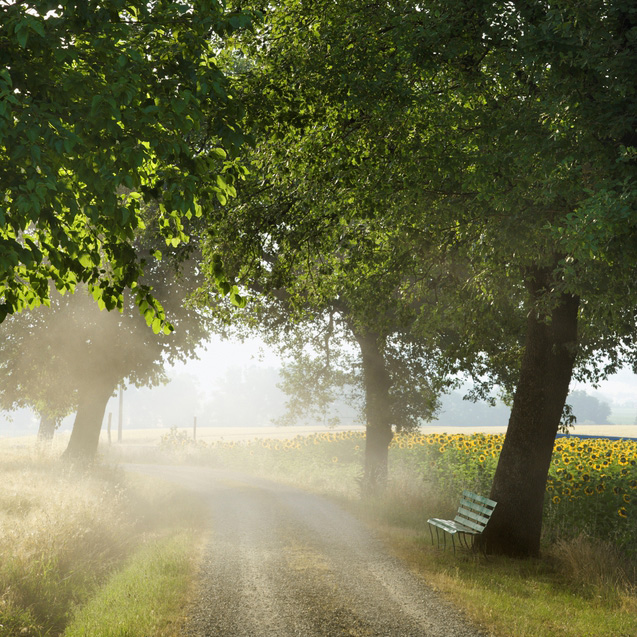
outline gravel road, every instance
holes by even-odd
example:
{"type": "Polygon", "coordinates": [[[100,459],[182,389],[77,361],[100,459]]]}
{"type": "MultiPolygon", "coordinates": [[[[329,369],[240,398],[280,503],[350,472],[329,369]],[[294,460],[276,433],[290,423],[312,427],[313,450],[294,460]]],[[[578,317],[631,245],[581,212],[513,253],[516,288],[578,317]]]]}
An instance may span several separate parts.
{"type": "Polygon", "coordinates": [[[424,580],[410,572],[403,563],[388,554],[379,540],[354,517],[329,500],[286,486],[236,473],[201,468],[151,465],[126,465],[128,469],[170,480],[204,494],[211,507],[211,535],[201,567],[198,591],[188,613],[188,620],[182,634],[186,637],[388,636],[395,637],[437,636],[472,637],[484,634],[429,588],[424,580]]]}

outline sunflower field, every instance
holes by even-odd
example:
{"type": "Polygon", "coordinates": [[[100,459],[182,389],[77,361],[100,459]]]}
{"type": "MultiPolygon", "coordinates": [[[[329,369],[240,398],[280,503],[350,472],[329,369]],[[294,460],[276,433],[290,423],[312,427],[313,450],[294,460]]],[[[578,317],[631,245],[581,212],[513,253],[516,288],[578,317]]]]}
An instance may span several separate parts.
{"type": "MultiPolygon", "coordinates": [[[[637,441],[596,438],[563,437],[556,440],[546,489],[544,536],[547,542],[584,535],[610,542],[630,554],[637,555],[637,441]]],[[[338,492],[352,491],[361,475],[365,441],[364,432],[338,432],[298,436],[287,440],[259,439],[243,442],[194,443],[175,430],[162,439],[163,449],[186,453],[190,458],[220,466],[241,467],[303,483],[312,482],[312,486],[330,485],[338,492]]],[[[428,434],[415,432],[396,434],[390,448],[390,479],[401,483],[393,491],[393,497],[399,497],[406,484],[423,491],[423,502],[434,493],[438,502],[456,503],[463,488],[488,495],[504,439],[504,434],[428,434]]]]}
{"type": "MultiPolygon", "coordinates": [[[[544,529],[545,538],[549,541],[584,535],[609,541],[631,552],[637,552],[637,441],[565,437],[556,439],[546,490],[544,529]]],[[[475,434],[471,435],[423,434],[416,433],[397,435],[392,443],[394,463],[402,458],[420,467],[423,477],[456,502],[463,488],[488,495],[505,435],[475,434]]]]}

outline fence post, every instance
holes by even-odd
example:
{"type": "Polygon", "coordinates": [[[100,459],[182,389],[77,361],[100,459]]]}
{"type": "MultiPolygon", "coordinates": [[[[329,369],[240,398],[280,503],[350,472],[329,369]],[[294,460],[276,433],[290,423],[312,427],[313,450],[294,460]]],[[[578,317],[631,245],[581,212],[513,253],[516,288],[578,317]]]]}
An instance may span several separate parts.
{"type": "Polygon", "coordinates": [[[124,384],[120,383],[119,388],[119,407],[118,430],[118,443],[122,442],[123,417],[123,385],[124,384]]]}
{"type": "Polygon", "coordinates": [[[107,429],[108,441],[109,445],[113,444],[112,443],[111,436],[112,412],[109,412],[108,417],[107,429]]]}

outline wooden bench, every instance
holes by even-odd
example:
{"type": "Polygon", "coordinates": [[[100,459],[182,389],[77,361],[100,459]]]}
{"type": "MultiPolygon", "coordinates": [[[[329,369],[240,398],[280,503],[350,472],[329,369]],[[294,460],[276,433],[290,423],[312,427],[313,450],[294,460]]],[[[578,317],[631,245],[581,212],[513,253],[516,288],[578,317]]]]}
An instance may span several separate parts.
{"type": "Polygon", "coordinates": [[[451,535],[453,546],[455,554],[455,543],[454,536],[458,535],[461,546],[463,542],[467,549],[475,549],[475,538],[481,535],[490,519],[497,502],[465,490],[462,495],[461,501],[456,515],[453,520],[445,520],[431,517],[428,522],[433,545],[433,528],[435,528],[438,546],[440,546],[439,528],[443,531],[443,542],[446,549],[446,534],[451,535]],[[471,540],[471,544],[467,541],[469,536],[471,540]]]}

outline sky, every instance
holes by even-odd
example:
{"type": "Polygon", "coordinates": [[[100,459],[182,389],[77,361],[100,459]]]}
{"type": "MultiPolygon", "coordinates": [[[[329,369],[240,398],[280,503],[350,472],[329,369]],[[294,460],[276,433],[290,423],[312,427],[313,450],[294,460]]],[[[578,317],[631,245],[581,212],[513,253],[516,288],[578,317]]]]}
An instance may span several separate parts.
{"type": "Polygon", "coordinates": [[[637,407],[637,376],[629,369],[623,369],[607,380],[601,383],[598,389],[581,383],[573,383],[571,390],[576,389],[580,389],[584,390],[591,395],[617,406],[630,406],[637,407]]]}
{"type": "Polygon", "coordinates": [[[167,368],[168,377],[174,378],[185,373],[194,376],[201,392],[207,394],[211,385],[217,380],[225,375],[230,368],[256,366],[278,368],[280,364],[280,359],[274,352],[256,339],[249,339],[242,343],[220,340],[210,341],[205,348],[200,348],[197,352],[200,360],[190,360],[167,368]]]}

